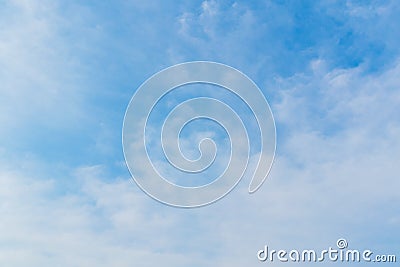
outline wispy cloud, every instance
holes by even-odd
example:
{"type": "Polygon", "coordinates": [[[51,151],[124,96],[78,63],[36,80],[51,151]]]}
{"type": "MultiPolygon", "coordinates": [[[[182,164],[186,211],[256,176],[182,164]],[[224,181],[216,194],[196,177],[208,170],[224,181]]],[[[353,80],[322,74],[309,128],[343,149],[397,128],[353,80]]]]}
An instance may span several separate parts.
{"type": "Polygon", "coordinates": [[[266,243],[287,248],[325,247],[344,235],[353,244],[396,254],[399,236],[399,187],[398,172],[400,122],[398,117],[400,76],[398,14],[399,6],[396,1],[362,4],[353,2],[309,4],[279,2],[251,3],[227,1],[182,2],[177,4],[153,3],[78,4],[22,1],[0,3],[0,186],[0,266],[156,266],[257,266],[256,252],[266,243]],[[276,119],[278,136],[277,157],[268,180],[256,194],[247,195],[247,181],[242,183],[229,196],[210,206],[195,210],[185,210],[166,207],[146,196],[131,180],[123,162],[120,136],[124,111],[135,88],[153,73],[168,65],[187,60],[214,60],[233,65],[253,78],[266,94],[276,119]]]}

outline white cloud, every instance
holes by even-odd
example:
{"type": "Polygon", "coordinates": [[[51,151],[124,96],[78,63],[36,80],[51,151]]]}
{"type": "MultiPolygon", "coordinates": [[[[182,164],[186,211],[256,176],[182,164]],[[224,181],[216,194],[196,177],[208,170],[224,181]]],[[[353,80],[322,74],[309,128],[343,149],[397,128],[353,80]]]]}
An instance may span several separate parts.
{"type": "Polygon", "coordinates": [[[107,266],[111,265],[126,266],[137,264],[144,266],[152,266],[163,263],[169,266],[187,266],[191,261],[189,257],[192,253],[173,252],[176,247],[173,233],[179,232],[177,225],[182,225],[175,216],[170,214],[168,208],[154,203],[145,195],[134,187],[133,183],[130,179],[113,180],[113,182],[106,182],[99,177],[103,174],[100,166],[79,168],[74,174],[80,182],[80,190],[76,191],[53,195],[57,188],[57,182],[53,180],[36,179],[32,176],[21,172],[1,172],[0,177],[2,202],[1,207],[2,219],[0,223],[1,227],[2,252],[0,258],[0,262],[8,266],[77,266],[107,266]]]}
{"type": "Polygon", "coordinates": [[[202,15],[207,16],[215,16],[218,12],[218,7],[216,2],[214,1],[203,1],[201,5],[203,13],[202,15]]]}
{"type": "Polygon", "coordinates": [[[6,25],[0,32],[0,74],[1,84],[0,91],[2,95],[0,99],[0,122],[3,126],[1,131],[3,136],[19,134],[33,125],[37,127],[65,128],[78,127],[76,120],[84,118],[82,104],[84,87],[80,87],[82,81],[80,76],[75,71],[79,70],[80,66],[71,55],[71,48],[64,43],[65,39],[60,33],[66,22],[61,17],[57,17],[56,6],[50,3],[26,1],[20,1],[12,3],[6,3],[4,9],[11,11],[4,14],[0,20],[2,25],[6,25]]]}
{"type": "MultiPolygon", "coordinates": [[[[363,75],[354,70],[338,71],[346,79],[337,84],[337,69],[316,78],[310,77],[310,81],[322,78],[329,87],[321,87],[323,96],[320,100],[332,101],[333,111],[325,114],[329,119],[337,113],[334,105],[340,105],[343,113],[361,123],[347,122],[340,131],[326,135],[315,128],[305,106],[306,112],[302,121],[307,127],[289,127],[287,136],[278,147],[278,156],[269,178],[257,194],[247,195],[248,184],[244,181],[227,197],[210,206],[195,210],[184,210],[167,207],[152,200],[137,188],[132,181],[126,178],[106,179],[101,166],[77,168],[69,179],[76,179],[79,190],[56,195],[58,180],[35,179],[34,175],[18,171],[1,172],[1,213],[6,214],[1,221],[2,227],[1,240],[7,243],[0,260],[11,266],[26,266],[27,261],[32,266],[85,266],[89,265],[104,266],[110,265],[129,266],[134,263],[144,266],[152,266],[162,263],[166,266],[188,266],[192,261],[207,267],[217,263],[221,266],[252,266],[257,264],[255,253],[265,245],[292,249],[305,247],[322,248],[333,245],[336,239],[344,235],[352,245],[375,246],[371,240],[375,241],[390,253],[391,245],[384,246],[386,238],[381,229],[396,228],[395,203],[399,202],[397,174],[400,170],[397,163],[400,149],[398,138],[400,132],[398,117],[388,117],[381,123],[381,117],[399,104],[396,90],[392,91],[397,84],[398,66],[379,75],[363,75]],[[383,94],[372,95],[367,104],[354,109],[353,101],[363,101],[365,92],[372,92],[374,88],[383,94]],[[351,80],[352,91],[342,97],[331,93],[339,83],[345,90],[351,80]],[[382,113],[363,116],[364,112],[369,112],[371,107],[380,109],[382,113]],[[382,95],[387,95],[391,98],[384,104],[380,104],[382,95]],[[373,128],[379,122],[388,127],[373,128]]],[[[282,105],[276,105],[274,110],[281,124],[295,125],[297,110],[288,108],[293,105],[299,107],[311,100],[305,89],[315,83],[302,83],[302,92],[295,92],[298,88],[288,89],[282,105]],[[304,94],[301,99],[290,98],[286,95],[304,94]],[[289,114],[284,118],[280,114],[289,110],[289,114]]]]}
{"type": "MultiPolygon", "coordinates": [[[[248,183],[243,180],[229,196],[203,209],[187,210],[170,208],[156,202],[140,191],[130,178],[107,174],[107,166],[97,166],[66,168],[29,158],[25,161],[19,157],[5,160],[9,155],[1,146],[2,158],[0,172],[0,266],[157,266],[257,266],[256,253],[265,243],[290,249],[305,246],[318,248],[332,245],[341,236],[347,237],[351,245],[357,243],[363,246],[379,247],[389,253],[395,253],[396,246],[386,240],[398,238],[399,167],[398,162],[400,147],[400,125],[398,117],[400,64],[396,64],[380,73],[367,74],[362,67],[350,69],[334,69],[322,58],[311,62],[311,73],[302,73],[280,80],[280,97],[272,107],[278,123],[278,155],[269,178],[257,193],[248,196],[247,189],[248,183]]],[[[73,122],[85,113],[83,87],[76,67],[79,63],[69,56],[74,47],[64,46],[58,26],[61,21],[54,6],[27,1],[10,8],[16,8],[15,16],[2,17],[1,23],[5,25],[0,32],[0,76],[1,84],[0,113],[1,137],[18,140],[14,135],[23,129],[29,133],[36,121],[62,128],[66,125],[78,131],[73,122]]],[[[252,50],[252,45],[242,43],[266,29],[252,12],[240,4],[235,4],[237,28],[225,29],[227,34],[219,35],[218,22],[201,21],[201,14],[183,12],[181,35],[207,56],[218,54],[227,59],[237,56],[242,59],[234,62],[249,62],[246,51],[252,50]],[[211,43],[195,34],[207,30],[211,43]]],[[[103,145],[110,137],[104,128],[104,139],[98,138],[99,150],[110,151],[103,145]]],[[[218,14],[218,7],[202,5],[204,14],[218,14]]],[[[257,58],[249,69],[257,71],[266,59],[257,58]]]]}

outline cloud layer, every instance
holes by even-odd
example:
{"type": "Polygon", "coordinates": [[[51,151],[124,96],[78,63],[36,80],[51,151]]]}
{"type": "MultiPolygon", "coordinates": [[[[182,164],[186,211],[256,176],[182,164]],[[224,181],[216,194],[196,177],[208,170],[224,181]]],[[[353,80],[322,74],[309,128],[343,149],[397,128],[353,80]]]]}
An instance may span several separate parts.
{"type": "Polygon", "coordinates": [[[266,244],[278,249],[326,248],[335,245],[337,238],[346,237],[351,248],[370,249],[382,254],[395,254],[400,236],[398,160],[400,148],[400,120],[397,114],[400,103],[400,69],[398,17],[400,5],[395,1],[364,4],[353,2],[313,4],[273,1],[249,4],[230,1],[179,2],[173,5],[162,3],[118,2],[112,5],[15,1],[0,4],[0,153],[0,265],[9,266],[213,266],[258,266],[256,252],[266,244]],[[188,60],[213,60],[232,65],[250,76],[264,92],[270,103],[276,120],[278,137],[277,156],[269,178],[257,194],[247,195],[248,181],[244,181],[228,196],[215,204],[196,210],[175,209],[163,205],[146,196],[132,181],[123,162],[121,147],[121,128],[125,109],[133,92],[148,77],[166,66],[188,60]]]}

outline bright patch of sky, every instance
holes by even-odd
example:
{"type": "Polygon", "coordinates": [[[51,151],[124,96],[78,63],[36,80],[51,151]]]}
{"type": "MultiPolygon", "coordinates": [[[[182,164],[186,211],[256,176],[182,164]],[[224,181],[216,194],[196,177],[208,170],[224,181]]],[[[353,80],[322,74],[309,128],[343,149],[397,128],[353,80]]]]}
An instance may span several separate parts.
{"type": "MultiPolygon", "coordinates": [[[[323,248],[334,246],[338,238],[345,237],[351,247],[391,254],[398,253],[400,226],[399,194],[400,120],[398,113],[400,97],[400,5],[398,1],[102,1],[15,1],[0,2],[0,266],[7,266],[204,266],[258,266],[256,254],[265,244],[284,249],[323,248]],[[268,99],[277,125],[277,154],[270,176],[258,192],[247,195],[248,180],[242,181],[232,193],[215,204],[196,210],[177,209],[165,206],[148,197],[134,184],[125,165],[121,145],[121,130],[125,110],[133,93],[151,75],[170,65],[193,60],[216,61],[233,66],[252,78],[268,99]]],[[[203,121],[203,135],[213,132],[224,148],[225,133],[215,124],[203,121]]],[[[232,96],[221,95],[247,115],[248,111],[232,96]]],[[[196,157],[197,150],[188,143],[188,156],[196,157]]],[[[181,133],[187,140],[192,136],[189,130],[181,133]]],[[[161,109],[169,109],[168,101],[160,104],[161,109]]],[[[180,98],[170,97],[170,104],[180,98]]]]}

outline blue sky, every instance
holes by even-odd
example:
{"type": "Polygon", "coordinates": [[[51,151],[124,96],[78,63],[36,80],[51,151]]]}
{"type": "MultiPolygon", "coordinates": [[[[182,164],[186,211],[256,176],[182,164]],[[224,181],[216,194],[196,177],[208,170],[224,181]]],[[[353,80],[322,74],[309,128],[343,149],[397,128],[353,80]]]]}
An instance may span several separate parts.
{"type": "Polygon", "coordinates": [[[397,112],[400,102],[400,4],[396,1],[259,1],[249,3],[242,1],[119,1],[107,2],[39,1],[0,1],[0,266],[219,266],[259,266],[255,254],[266,244],[279,249],[324,248],[334,245],[338,238],[345,237],[352,248],[368,248],[379,253],[399,254],[400,227],[399,192],[400,120],[397,112]],[[267,97],[276,121],[278,142],[275,162],[268,179],[256,194],[247,195],[247,181],[243,181],[232,193],[215,204],[199,209],[189,210],[167,207],[146,196],[133,182],[124,162],[121,141],[122,124],[125,110],[135,90],[150,76],[168,66],[191,60],[217,61],[237,68],[253,79],[267,97]]]}

